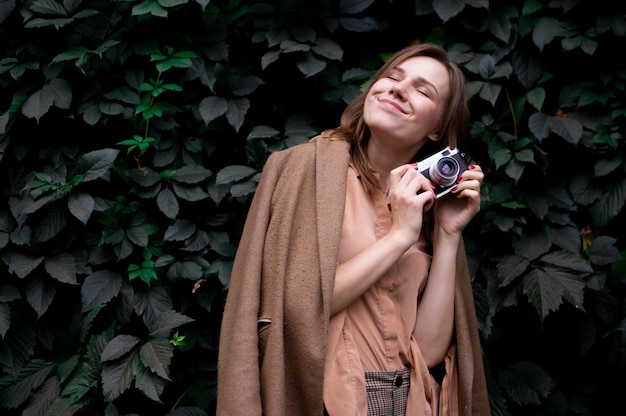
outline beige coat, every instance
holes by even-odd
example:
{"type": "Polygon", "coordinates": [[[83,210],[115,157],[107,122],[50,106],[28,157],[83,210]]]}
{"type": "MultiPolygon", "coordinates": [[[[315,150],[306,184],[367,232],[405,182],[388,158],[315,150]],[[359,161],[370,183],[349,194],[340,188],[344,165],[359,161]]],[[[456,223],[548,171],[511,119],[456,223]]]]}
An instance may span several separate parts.
{"type": "MultiPolygon", "coordinates": [[[[235,260],[222,323],[219,348],[217,416],[321,416],[323,412],[323,381],[330,299],[332,294],[345,196],[345,187],[349,156],[346,142],[322,139],[272,154],[266,164],[251,206],[235,260]]],[[[459,407],[462,415],[490,415],[472,292],[464,249],[459,251],[455,314],[457,350],[459,365],[459,407]]]]}

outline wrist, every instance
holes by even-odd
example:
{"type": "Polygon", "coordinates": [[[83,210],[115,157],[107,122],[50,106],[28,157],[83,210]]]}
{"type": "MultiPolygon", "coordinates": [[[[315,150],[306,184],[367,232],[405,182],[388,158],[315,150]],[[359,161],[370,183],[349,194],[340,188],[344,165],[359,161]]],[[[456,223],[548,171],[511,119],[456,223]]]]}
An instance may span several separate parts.
{"type": "Polygon", "coordinates": [[[433,236],[434,242],[442,242],[457,243],[461,240],[462,236],[462,232],[460,231],[451,232],[447,230],[442,227],[435,227],[433,236]]]}
{"type": "Polygon", "coordinates": [[[383,238],[390,241],[392,245],[404,250],[409,249],[407,248],[416,243],[419,238],[419,234],[415,235],[412,233],[401,230],[392,230],[383,238]]]}

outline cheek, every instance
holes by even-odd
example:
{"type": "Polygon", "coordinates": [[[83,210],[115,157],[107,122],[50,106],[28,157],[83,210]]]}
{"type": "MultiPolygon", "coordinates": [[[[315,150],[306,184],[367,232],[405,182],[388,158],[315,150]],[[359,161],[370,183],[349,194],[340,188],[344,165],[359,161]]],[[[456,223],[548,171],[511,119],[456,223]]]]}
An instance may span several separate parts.
{"type": "Polygon", "coordinates": [[[363,109],[363,120],[366,124],[371,120],[372,110],[372,106],[371,99],[373,99],[369,96],[367,96],[364,102],[363,109]]]}

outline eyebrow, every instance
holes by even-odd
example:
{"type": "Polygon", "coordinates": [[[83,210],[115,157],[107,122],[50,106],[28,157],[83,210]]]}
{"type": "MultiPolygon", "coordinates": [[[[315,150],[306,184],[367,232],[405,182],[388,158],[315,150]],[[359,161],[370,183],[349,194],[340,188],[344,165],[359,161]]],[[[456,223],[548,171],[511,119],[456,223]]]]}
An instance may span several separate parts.
{"type": "MultiPolygon", "coordinates": [[[[417,81],[418,81],[427,85],[431,87],[435,92],[437,96],[439,96],[439,92],[437,88],[433,83],[426,79],[420,76],[421,77],[417,77],[417,81]]],[[[398,66],[394,66],[396,67],[391,68],[391,70],[394,70],[403,74],[406,74],[406,71],[402,68],[398,66]]]]}

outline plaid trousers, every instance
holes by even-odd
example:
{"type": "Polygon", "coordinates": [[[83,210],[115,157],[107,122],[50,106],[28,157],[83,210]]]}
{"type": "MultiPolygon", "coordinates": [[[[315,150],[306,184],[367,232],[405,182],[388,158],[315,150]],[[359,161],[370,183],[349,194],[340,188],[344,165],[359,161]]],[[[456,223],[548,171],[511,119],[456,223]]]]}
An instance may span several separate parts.
{"type": "Polygon", "coordinates": [[[370,372],[365,372],[366,395],[368,412],[367,416],[405,416],[410,383],[410,368],[407,367],[396,371],[370,372]]]}

